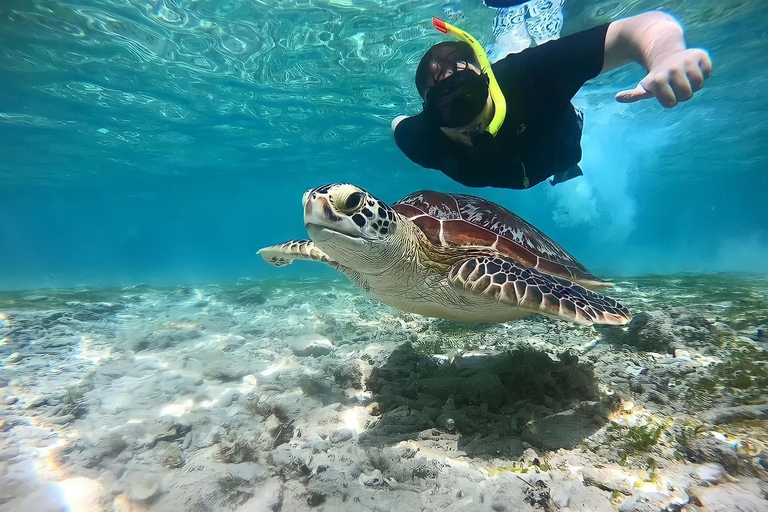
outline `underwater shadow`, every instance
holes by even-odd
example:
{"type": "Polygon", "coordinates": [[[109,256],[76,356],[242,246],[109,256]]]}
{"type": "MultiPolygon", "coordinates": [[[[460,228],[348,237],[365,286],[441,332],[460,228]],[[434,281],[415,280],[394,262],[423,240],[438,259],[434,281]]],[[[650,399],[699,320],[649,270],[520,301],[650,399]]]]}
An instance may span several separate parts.
{"type": "Polygon", "coordinates": [[[374,395],[379,416],[377,422],[360,435],[360,444],[373,447],[391,446],[401,441],[418,439],[443,445],[447,442],[453,443],[470,457],[519,457],[524,449],[523,440],[543,450],[572,449],[605,424],[612,409],[601,403],[596,377],[590,365],[580,362],[576,356],[566,352],[556,361],[543,352],[530,349],[509,351],[495,355],[464,356],[440,363],[434,358],[418,353],[408,341],[395,349],[384,364],[373,369],[365,385],[374,395]]]}

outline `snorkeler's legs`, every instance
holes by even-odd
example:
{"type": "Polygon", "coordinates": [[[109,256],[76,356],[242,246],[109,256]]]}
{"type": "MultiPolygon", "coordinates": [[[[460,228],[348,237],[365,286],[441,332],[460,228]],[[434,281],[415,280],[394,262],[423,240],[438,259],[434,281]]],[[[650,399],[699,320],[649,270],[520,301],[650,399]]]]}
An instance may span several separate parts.
{"type": "Polygon", "coordinates": [[[528,11],[525,20],[526,27],[529,33],[537,45],[539,45],[551,40],[558,39],[563,25],[563,17],[562,10],[565,0],[533,0],[525,4],[528,11]]]}
{"type": "Polygon", "coordinates": [[[485,5],[498,8],[493,27],[495,42],[488,47],[487,52],[490,60],[494,62],[511,53],[517,53],[529,47],[534,43],[538,45],[551,40],[559,38],[563,22],[562,8],[566,0],[532,0],[523,3],[515,1],[493,0],[484,0],[485,5]]]}
{"type": "Polygon", "coordinates": [[[565,171],[555,173],[549,181],[550,185],[554,186],[558,184],[572,179],[583,175],[583,172],[578,164],[571,167],[565,171]]]}
{"type": "Polygon", "coordinates": [[[493,62],[502,58],[511,53],[518,53],[531,45],[532,39],[528,32],[525,22],[525,17],[526,9],[525,4],[517,6],[502,8],[498,10],[494,19],[493,32],[496,41],[490,45],[487,52],[490,61],[493,62]]]}

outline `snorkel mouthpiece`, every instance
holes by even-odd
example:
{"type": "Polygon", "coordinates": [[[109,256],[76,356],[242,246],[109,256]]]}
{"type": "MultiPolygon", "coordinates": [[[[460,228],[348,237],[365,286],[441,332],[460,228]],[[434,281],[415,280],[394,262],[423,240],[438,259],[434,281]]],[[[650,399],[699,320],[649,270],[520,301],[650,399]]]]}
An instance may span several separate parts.
{"type": "Polygon", "coordinates": [[[437,18],[433,18],[433,25],[440,32],[451,35],[470,45],[481,67],[481,72],[487,75],[489,81],[488,86],[495,109],[493,118],[486,131],[495,136],[503,123],[506,113],[506,101],[496,80],[488,57],[481,44],[470,34],[456,27],[437,18]]]}

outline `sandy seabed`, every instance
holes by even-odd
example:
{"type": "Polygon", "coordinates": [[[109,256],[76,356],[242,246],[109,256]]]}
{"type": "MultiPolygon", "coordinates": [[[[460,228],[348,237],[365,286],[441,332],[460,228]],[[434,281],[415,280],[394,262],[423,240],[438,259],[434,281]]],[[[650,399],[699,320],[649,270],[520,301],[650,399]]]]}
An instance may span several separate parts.
{"type": "Polygon", "coordinates": [[[74,289],[0,293],[0,510],[11,512],[77,511],[431,511],[768,511],[768,279],[755,277],[690,275],[622,280],[611,293],[631,308],[635,319],[626,327],[585,327],[536,316],[506,324],[460,324],[403,313],[374,302],[342,280],[242,281],[229,286],[161,288],[139,285],[120,290],[74,289]]]}

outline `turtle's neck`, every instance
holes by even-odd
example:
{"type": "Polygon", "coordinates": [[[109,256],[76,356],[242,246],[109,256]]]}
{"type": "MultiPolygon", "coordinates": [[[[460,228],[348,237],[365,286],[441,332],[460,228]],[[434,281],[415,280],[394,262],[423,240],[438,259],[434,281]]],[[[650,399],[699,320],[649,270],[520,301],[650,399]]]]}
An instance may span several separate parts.
{"type": "Polygon", "coordinates": [[[355,272],[357,276],[353,276],[351,272],[345,272],[357,286],[368,292],[375,290],[377,298],[386,304],[387,300],[383,298],[391,293],[399,295],[408,293],[408,289],[414,287],[419,280],[423,278],[420,273],[422,256],[419,247],[419,236],[423,236],[412,222],[395,212],[397,227],[390,239],[382,243],[381,250],[375,259],[382,263],[375,271],[355,272]]]}

